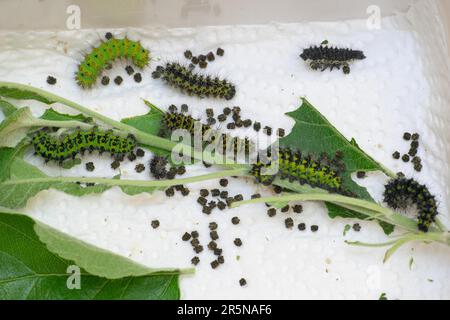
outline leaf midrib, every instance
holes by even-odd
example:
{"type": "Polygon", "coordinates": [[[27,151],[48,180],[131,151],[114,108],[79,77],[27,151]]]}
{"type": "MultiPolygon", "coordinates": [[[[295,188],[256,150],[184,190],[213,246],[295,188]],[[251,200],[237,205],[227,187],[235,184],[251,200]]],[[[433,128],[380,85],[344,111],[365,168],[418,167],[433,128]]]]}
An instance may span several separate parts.
{"type": "MultiPolygon", "coordinates": [[[[0,280],[0,285],[11,282],[18,281],[26,279],[37,279],[49,277],[67,277],[71,275],[67,273],[57,274],[46,274],[35,273],[28,275],[19,277],[11,278],[4,279],[0,280]]],[[[87,276],[92,277],[92,275],[87,273],[80,273],[80,276],[87,276]]]]}

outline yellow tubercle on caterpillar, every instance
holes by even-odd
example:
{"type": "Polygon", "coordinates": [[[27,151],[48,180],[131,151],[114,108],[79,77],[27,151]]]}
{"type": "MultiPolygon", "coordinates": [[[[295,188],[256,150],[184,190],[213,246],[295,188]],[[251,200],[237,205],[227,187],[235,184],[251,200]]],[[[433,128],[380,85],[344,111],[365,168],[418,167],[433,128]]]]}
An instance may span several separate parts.
{"type": "Polygon", "coordinates": [[[91,152],[95,150],[101,153],[106,152],[110,153],[114,158],[123,158],[126,154],[130,154],[135,148],[137,144],[133,136],[129,136],[125,138],[116,135],[111,131],[101,131],[96,128],[88,131],[78,130],[65,136],[60,139],[52,135],[47,129],[43,129],[36,133],[32,138],[32,143],[36,154],[44,158],[46,162],[51,161],[55,161],[61,163],[68,159],[73,159],[78,154],[84,154],[86,151],[91,152]]]}
{"type": "Polygon", "coordinates": [[[122,39],[118,39],[111,37],[107,41],[103,41],[99,46],[92,49],[90,53],[86,54],[83,60],[78,67],[75,77],[77,84],[84,89],[92,87],[103,70],[114,61],[121,58],[129,60],[137,67],[142,69],[148,65],[150,60],[150,52],[142,46],[140,42],[131,40],[126,37],[122,39]]]}

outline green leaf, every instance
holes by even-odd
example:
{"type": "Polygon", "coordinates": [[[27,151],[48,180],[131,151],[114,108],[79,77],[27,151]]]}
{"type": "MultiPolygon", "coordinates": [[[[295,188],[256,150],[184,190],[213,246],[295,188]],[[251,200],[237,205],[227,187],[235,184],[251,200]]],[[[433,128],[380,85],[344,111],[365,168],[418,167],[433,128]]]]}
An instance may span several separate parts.
{"type": "Polygon", "coordinates": [[[0,125],[0,147],[14,147],[21,141],[26,137],[31,124],[33,123],[35,119],[32,114],[28,107],[24,107],[19,109],[15,111],[6,118],[0,125]]]}
{"type": "Polygon", "coordinates": [[[131,196],[136,195],[142,193],[148,193],[150,194],[154,192],[159,190],[163,190],[168,187],[152,187],[132,186],[120,186],[120,189],[126,194],[131,196]]]}
{"type": "Polygon", "coordinates": [[[122,119],[121,122],[136,128],[141,131],[151,134],[156,135],[159,133],[164,114],[165,113],[149,102],[144,99],[144,103],[150,108],[150,111],[144,115],[137,116],[129,118],[122,119]]]}
{"type": "Polygon", "coordinates": [[[11,164],[17,153],[17,148],[13,148],[4,147],[0,148],[0,182],[2,182],[10,178],[10,168],[11,164]]]}
{"type": "Polygon", "coordinates": [[[361,149],[354,138],[351,138],[350,143],[351,145],[359,149],[360,151],[361,149]]]}
{"type": "MultiPolygon", "coordinates": [[[[144,115],[137,116],[129,118],[122,119],[121,122],[137,129],[143,132],[154,135],[158,135],[161,129],[161,125],[163,120],[164,112],[149,102],[144,99],[144,103],[150,108],[150,111],[144,115]]],[[[154,153],[161,156],[169,156],[170,152],[169,151],[147,145],[141,145],[150,150],[154,153]]]]}
{"type": "MultiPolygon", "coordinates": [[[[365,188],[361,187],[352,180],[351,173],[359,171],[375,171],[379,170],[391,174],[385,168],[361,150],[354,139],[348,141],[328,120],[305,99],[302,99],[302,105],[296,110],[286,114],[295,120],[295,124],[290,134],[280,140],[280,145],[300,150],[304,153],[310,153],[318,155],[325,152],[333,156],[338,150],[344,152],[344,161],[346,169],[343,175],[343,184],[344,188],[353,192],[361,199],[373,201],[370,195],[365,188]]],[[[327,202],[328,213],[331,218],[339,217],[365,219],[364,215],[355,212],[327,202]]],[[[385,223],[380,223],[386,234],[390,234],[394,227],[385,223]]]]}
{"type": "MultiPolygon", "coordinates": [[[[130,196],[135,195],[146,192],[150,194],[158,190],[161,190],[165,188],[163,187],[151,187],[135,186],[129,185],[127,186],[120,186],[121,191],[130,196]]],[[[114,175],[113,179],[120,179],[121,175],[119,174],[115,176],[114,175]]]]}
{"type": "MultiPolygon", "coordinates": [[[[33,299],[90,299],[179,299],[178,273],[164,274],[153,274],[151,269],[147,275],[144,271],[146,267],[140,266],[129,260],[78,241],[60,233],[49,227],[34,222],[31,218],[18,214],[0,213],[0,299],[33,299]],[[88,272],[75,261],[62,257],[50,251],[47,247],[39,238],[38,234],[48,240],[57,241],[63,241],[62,245],[70,245],[62,251],[66,255],[76,254],[80,261],[89,266],[95,263],[95,268],[90,269],[96,272],[107,273],[115,269],[114,275],[139,273],[143,275],[137,276],[127,276],[114,279],[110,279],[88,272]],[[73,283],[71,277],[75,276],[68,272],[72,266],[78,266],[80,271],[80,288],[69,289],[67,284],[73,283]],[[125,271],[118,270],[121,266],[125,271]]],[[[56,248],[52,241],[49,247],[56,248]]]]}
{"type": "MultiPolygon", "coordinates": [[[[97,183],[94,185],[81,184],[77,183],[78,178],[58,177],[51,177],[47,175],[35,166],[23,160],[20,156],[23,149],[22,144],[15,148],[0,148],[0,206],[8,208],[19,208],[24,207],[30,198],[36,195],[41,191],[49,189],[55,189],[76,196],[82,196],[95,193],[102,193],[117,184],[111,180],[120,179],[120,175],[116,176],[111,179],[91,178],[94,180],[102,180],[100,181],[90,181],[97,183]]],[[[149,193],[166,188],[161,186],[135,185],[134,186],[132,180],[129,185],[120,185],[121,190],[128,195],[134,195],[142,193],[149,193]]],[[[81,162],[80,158],[63,164],[71,166],[76,165],[81,162]]]]}
{"type": "Polygon", "coordinates": [[[10,179],[10,169],[13,162],[16,157],[22,154],[24,150],[28,147],[28,145],[25,140],[24,140],[15,147],[16,148],[2,147],[0,149],[0,182],[2,182],[8,179],[10,179]]]}
{"type": "Polygon", "coordinates": [[[7,101],[0,99],[0,108],[2,111],[5,117],[6,118],[15,112],[17,109],[16,107],[7,101]]]}
{"type": "Polygon", "coordinates": [[[85,270],[89,273],[110,279],[117,279],[132,276],[140,276],[158,273],[176,274],[181,271],[177,269],[153,269],[136,263],[105,250],[93,246],[71,237],[48,226],[37,222],[34,229],[41,241],[45,243],[50,251],[65,259],[75,261],[77,265],[85,270]]]}
{"type": "Polygon", "coordinates": [[[79,114],[75,115],[63,114],[56,111],[52,108],[48,108],[40,118],[43,119],[47,120],[60,121],[71,121],[73,120],[83,122],[90,123],[92,122],[92,118],[84,116],[85,115],[79,114]]]}
{"type": "MultiPolygon", "coordinates": [[[[110,188],[111,187],[99,184],[92,186],[86,187],[73,182],[58,181],[46,179],[47,178],[51,178],[36,167],[24,161],[23,159],[16,157],[10,164],[10,170],[9,172],[10,180],[3,181],[0,185],[0,206],[13,209],[24,207],[29,199],[37,194],[41,191],[52,188],[76,196],[81,196],[94,193],[101,193],[110,188]]],[[[2,157],[0,154],[0,160],[2,157]]]]}

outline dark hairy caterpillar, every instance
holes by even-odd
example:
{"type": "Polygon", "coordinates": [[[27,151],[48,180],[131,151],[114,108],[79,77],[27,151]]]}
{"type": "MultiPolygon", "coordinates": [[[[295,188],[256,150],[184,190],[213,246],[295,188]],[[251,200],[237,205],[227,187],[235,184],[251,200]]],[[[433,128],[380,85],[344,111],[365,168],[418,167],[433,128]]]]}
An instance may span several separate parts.
{"type": "Polygon", "coordinates": [[[349,63],[355,60],[362,60],[366,58],[363,52],[358,50],[354,50],[346,48],[335,48],[322,45],[323,46],[316,46],[304,49],[302,54],[299,56],[305,61],[309,61],[310,67],[314,70],[318,70],[325,71],[328,67],[331,71],[335,68],[340,69],[342,66],[344,74],[349,74],[350,70],[349,63]]]}
{"type": "MultiPolygon", "coordinates": [[[[161,135],[166,136],[166,131],[171,132],[178,129],[184,129],[194,135],[196,129],[195,124],[197,124],[201,130],[202,137],[206,140],[207,143],[213,143],[215,140],[215,135],[219,132],[212,129],[210,125],[204,124],[198,120],[187,114],[176,112],[168,112],[164,114],[161,135]],[[206,135],[209,131],[210,135],[206,135]]],[[[223,144],[221,150],[224,155],[227,150],[232,150],[234,158],[236,159],[238,153],[244,150],[246,155],[250,153],[250,149],[255,145],[247,138],[242,139],[237,137],[233,137],[224,133],[219,133],[219,143],[223,144]]]]}
{"type": "Polygon", "coordinates": [[[392,209],[405,209],[414,204],[416,205],[418,212],[418,229],[424,232],[428,232],[430,226],[435,220],[436,215],[438,214],[436,201],[434,196],[431,194],[426,186],[419,183],[413,179],[408,179],[402,176],[399,177],[390,181],[385,185],[384,200],[392,209]]]}
{"type": "Polygon", "coordinates": [[[100,153],[107,152],[119,159],[133,151],[136,146],[136,141],[132,135],[125,138],[115,135],[110,131],[100,131],[97,128],[87,131],[78,130],[65,136],[61,139],[53,136],[46,129],[38,131],[32,138],[32,143],[36,154],[44,158],[46,162],[52,160],[61,163],[67,159],[73,159],[79,153],[83,155],[85,151],[91,152],[97,149],[100,153]]]}
{"type": "Polygon", "coordinates": [[[228,100],[232,99],[236,94],[235,86],[227,81],[216,77],[195,73],[190,69],[177,63],[167,63],[165,67],[159,66],[155,69],[157,70],[152,73],[152,77],[155,79],[161,78],[170,85],[181,90],[189,95],[196,95],[200,97],[209,97],[220,98],[228,100]]]}
{"type": "Polygon", "coordinates": [[[78,67],[75,78],[79,86],[83,88],[91,88],[95,83],[102,70],[106,67],[113,61],[119,58],[123,58],[131,60],[134,65],[142,69],[149,64],[150,54],[148,50],[142,47],[139,41],[132,41],[126,37],[122,39],[111,38],[107,41],[103,41],[99,46],[94,48],[91,52],[86,55],[78,67]]]}
{"type": "Polygon", "coordinates": [[[157,180],[162,179],[166,177],[167,173],[167,168],[166,168],[168,164],[167,158],[162,156],[155,156],[151,159],[150,164],[150,171],[154,178],[159,179],[157,180]]]}
{"type": "Polygon", "coordinates": [[[184,129],[188,131],[192,134],[194,134],[194,127],[197,122],[201,125],[202,133],[203,134],[212,128],[209,125],[200,123],[198,119],[195,119],[190,115],[174,111],[176,112],[169,112],[165,113],[163,117],[163,121],[164,129],[168,129],[169,131],[173,131],[177,129],[184,129]]]}
{"type": "Polygon", "coordinates": [[[340,160],[336,158],[329,160],[328,155],[323,153],[319,159],[314,159],[313,155],[304,155],[299,151],[294,151],[288,148],[279,148],[277,157],[272,157],[272,160],[278,160],[278,172],[274,175],[263,175],[262,169],[270,167],[271,163],[265,164],[258,160],[252,167],[251,174],[255,177],[257,181],[265,185],[270,185],[277,176],[283,179],[287,179],[291,182],[297,181],[302,185],[306,184],[315,187],[321,188],[333,193],[338,193],[349,196],[355,196],[350,192],[346,191],[343,187],[341,173],[345,170],[345,166],[340,160]]]}

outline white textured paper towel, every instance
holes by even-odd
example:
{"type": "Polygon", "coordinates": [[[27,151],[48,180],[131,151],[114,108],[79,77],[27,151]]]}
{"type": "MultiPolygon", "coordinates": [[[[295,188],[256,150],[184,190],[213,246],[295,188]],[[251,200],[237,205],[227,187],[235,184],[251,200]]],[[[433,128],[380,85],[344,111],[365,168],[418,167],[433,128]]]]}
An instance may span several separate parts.
{"type": "MultiPolygon", "coordinates": [[[[261,26],[239,26],[168,30],[164,29],[115,30],[114,34],[142,40],[143,45],[151,50],[153,58],[151,65],[143,74],[143,82],[137,84],[127,76],[121,63],[107,73],[112,77],[119,74],[126,80],[120,85],[98,86],[91,90],[81,90],[75,84],[74,73],[82,54],[98,43],[105,31],[0,33],[0,79],[29,84],[49,90],[116,119],[142,114],[148,110],[140,98],[145,98],[163,109],[170,104],[188,103],[194,116],[203,116],[205,107],[213,107],[217,116],[224,106],[240,105],[244,116],[275,128],[282,127],[289,131],[294,122],[283,113],[296,109],[300,104],[299,97],[305,96],[348,138],[355,137],[360,147],[393,171],[402,171],[427,184],[440,202],[441,220],[449,226],[448,208],[450,172],[448,161],[450,154],[448,74],[441,71],[449,65],[439,23],[435,18],[432,2],[424,1],[406,15],[383,19],[382,30],[367,30],[364,20],[328,23],[276,24],[261,26]],[[173,60],[184,61],[183,51],[190,48],[195,54],[204,53],[221,46],[226,54],[209,65],[206,71],[226,77],[236,84],[237,94],[231,102],[187,97],[151,78],[150,73],[161,62],[173,60]],[[339,72],[314,72],[298,57],[304,47],[320,43],[324,38],[333,45],[363,49],[368,59],[353,64],[351,74],[346,76],[339,72]],[[393,151],[408,152],[408,146],[402,139],[403,131],[420,132],[420,154],[425,169],[415,174],[411,165],[391,159],[393,151]],[[58,79],[56,86],[48,86],[45,81],[49,73],[58,79]]],[[[190,185],[191,195],[184,198],[179,194],[168,200],[162,192],[129,197],[115,188],[102,194],[77,198],[55,191],[44,191],[30,201],[25,211],[32,216],[78,238],[152,267],[188,267],[194,254],[189,244],[180,240],[185,231],[198,230],[204,247],[209,241],[208,223],[215,220],[218,224],[219,246],[224,249],[225,264],[213,271],[209,264],[215,257],[207,250],[200,254],[201,261],[194,276],[181,277],[182,298],[353,298],[376,299],[384,291],[389,298],[450,298],[450,249],[437,245],[414,244],[405,246],[386,264],[381,263],[385,249],[350,247],[343,240],[378,242],[387,240],[380,228],[373,222],[362,223],[361,233],[350,231],[343,237],[344,225],[357,221],[329,220],[322,204],[304,203],[304,211],[301,215],[279,213],[273,218],[267,217],[265,205],[246,206],[205,216],[196,202],[199,189],[218,187],[218,180],[190,185]],[[291,216],[296,223],[319,224],[319,232],[289,230],[284,227],[284,218],[291,216]],[[149,224],[157,218],[162,225],[155,230],[149,224]],[[242,222],[236,226],[231,224],[232,216],[238,216],[242,222]],[[240,287],[238,282],[241,277],[247,278],[247,287],[240,287]],[[244,244],[239,248],[232,243],[237,236],[244,244]]],[[[94,156],[86,156],[81,166],[66,171],[51,164],[44,166],[41,160],[29,155],[27,159],[52,175],[81,175],[114,176],[109,159],[95,160],[96,170],[92,173],[85,172],[84,165],[94,156]]],[[[256,191],[269,193],[251,181],[230,178],[229,193],[242,193],[246,199],[256,191]]],[[[376,199],[380,199],[382,177],[372,175],[364,181],[376,199]]],[[[122,178],[146,179],[149,175],[134,173],[136,162],[122,164],[122,178]]],[[[189,176],[205,172],[203,167],[188,168],[189,176]]],[[[38,113],[42,111],[37,104],[23,101],[38,113]]],[[[239,131],[243,135],[253,135],[251,129],[239,131]]],[[[144,164],[151,156],[147,153],[144,164]]]]}

